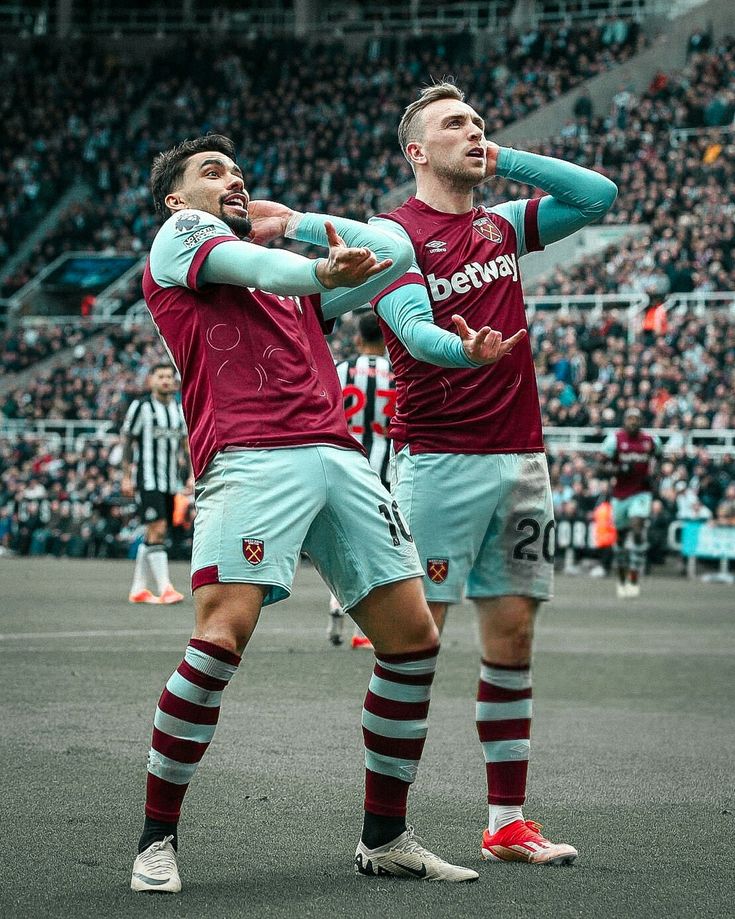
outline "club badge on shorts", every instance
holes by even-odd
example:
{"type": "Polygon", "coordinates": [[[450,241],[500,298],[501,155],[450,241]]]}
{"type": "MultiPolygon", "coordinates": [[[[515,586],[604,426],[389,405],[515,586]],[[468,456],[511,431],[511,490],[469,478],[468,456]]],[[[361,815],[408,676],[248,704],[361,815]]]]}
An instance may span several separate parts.
{"type": "Polygon", "coordinates": [[[504,237],[496,225],[489,216],[484,216],[472,222],[474,229],[482,236],[492,242],[497,243],[502,243],[504,237]]]}
{"type": "Polygon", "coordinates": [[[246,561],[254,567],[261,563],[264,557],[264,544],[263,540],[248,538],[242,538],[242,549],[243,555],[246,561]]]}
{"type": "Polygon", "coordinates": [[[449,564],[449,559],[445,558],[430,558],[426,560],[426,569],[428,576],[433,583],[439,584],[444,582],[448,576],[449,564]]]}

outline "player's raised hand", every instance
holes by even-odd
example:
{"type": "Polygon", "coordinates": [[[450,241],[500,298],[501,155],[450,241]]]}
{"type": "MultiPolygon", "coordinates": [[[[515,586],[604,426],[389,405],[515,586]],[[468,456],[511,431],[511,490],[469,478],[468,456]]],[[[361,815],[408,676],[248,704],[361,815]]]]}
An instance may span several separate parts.
{"type": "Polygon", "coordinates": [[[325,222],[325,229],[329,245],[329,254],[327,258],[319,260],[316,271],[319,281],[328,289],[339,287],[356,287],[392,265],[392,259],[385,259],[379,262],[370,249],[347,247],[331,222],[325,222]]]}
{"type": "Polygon", "coordinates": [[[500,149],[499,145],[491,141],[487,141],[486,148],[486,156],[485,181],[496,174],[498,153],[500,149]]]}
{"type": "Polygon", "coordinates": [[[248,238],[254,244],[263,245],[284,235],[289,221],[295,213],[292,209],[277,202],[266,200],[254,200],[249,202],[248,209],[248,216],[253,226],[248,238]]]}
{"type": "Polygon", "coordinates": [[[495,363],[511,351],[513,347],[525,337],[527,333],[526,329],[521,329],[509,338],[504,340],[501,333],[486,326],[477,331],[470,328],[462,316],[455,314],[452,319],[458,334],[461,339],[465,353],[469,359],[478,364],[490,365],[495,363]]]}

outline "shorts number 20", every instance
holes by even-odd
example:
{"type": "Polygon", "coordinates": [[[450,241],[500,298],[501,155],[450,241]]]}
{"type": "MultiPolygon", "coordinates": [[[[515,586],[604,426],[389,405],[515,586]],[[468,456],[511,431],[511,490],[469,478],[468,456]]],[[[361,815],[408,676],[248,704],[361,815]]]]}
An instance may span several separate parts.
{"type": "MultiPolygon", "coordinates": [[[[513,550],[513,558],[525,561],[537,561],[539,557],[538,552],[535,548],[531,548],[532,544],[537,543],[541,534],[541,526],[535,518],[523,518],[517,522],[516,530],[527,534],[516,543],[513,550]]],[[[541,546],[541,550],[544,560],[549,564],[553,564],[555,544],[555,523],[552,519],[546,525],[543,531],[543,538],[541,546]]]]}

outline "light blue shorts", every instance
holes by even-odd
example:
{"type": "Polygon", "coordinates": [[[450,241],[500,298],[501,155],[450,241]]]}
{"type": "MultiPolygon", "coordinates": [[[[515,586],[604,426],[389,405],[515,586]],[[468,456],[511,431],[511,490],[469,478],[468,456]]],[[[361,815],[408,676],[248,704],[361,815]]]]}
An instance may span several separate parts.
{"type": "Polygon", "coordinates": [[[652,492],[641,492],[623,499],[613,497],[611,502],[613,511],[615,526],[617,530],[626,530],[631,528],[631,518],[640,518],[646,520],[650,519],[652,507],[652,492]]]}
{"type": "Polygon", "coordinates": [[[406,447],[392,459],[392,489],[413,534],[421,561],[426,571],[424,582],[427,599],[435,602],[458,603],[464,595],[475,599],[517,595],[546,600],[552,597],[555,530],[552,499],[546,456],[542,453],[477,455],[453,454],[410,454],[406,447]]]}
{"type": "Polygon", "coordinates": [[[279,449],[217,453],[197,485],[192,560],[192,590],[209,583],[255,583],[269,587],[264,606],[288,597],[302,549],[306,552],[344,609],[351,609],[375,587],[424,574],[412,538],[394,500],[361,453],[329,446],[309,446],[279,449]]]}

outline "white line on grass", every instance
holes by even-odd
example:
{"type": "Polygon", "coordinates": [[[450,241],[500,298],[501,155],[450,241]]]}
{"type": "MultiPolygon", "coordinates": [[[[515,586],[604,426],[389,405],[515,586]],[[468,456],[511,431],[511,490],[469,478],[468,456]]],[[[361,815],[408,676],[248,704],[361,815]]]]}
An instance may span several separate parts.
{"type": "Polygon", "coordinates": [[[44,639],[63,639],[105,637],[133,637],[177,634],[181,632],[190,632],[191,628],[169,628],[167,629],[145,629],[93,630],[17,633],[0,633],[0,641],[11,641],[15,640],[22,641],[44,639]]]}
{"type": "MultiPolygon", "coordinates": [[[[138,637],[187,634],[191,634],[191,626],[177,628],[173,627],[166,629],[133,629],[99,630],[62,631],[48,632],[6,633],[0,633],[0,642],[7,641],[29,641],[47,639],[102,638],[123,637],[138,637]]],[[[272,627],[261,630],[269,634],[288,634],[302,636],[321,630],[316,627],[302,629],[272,627]]]]}

